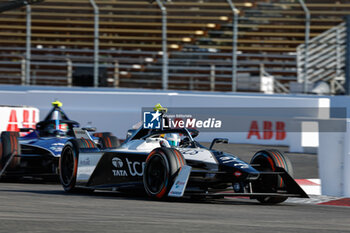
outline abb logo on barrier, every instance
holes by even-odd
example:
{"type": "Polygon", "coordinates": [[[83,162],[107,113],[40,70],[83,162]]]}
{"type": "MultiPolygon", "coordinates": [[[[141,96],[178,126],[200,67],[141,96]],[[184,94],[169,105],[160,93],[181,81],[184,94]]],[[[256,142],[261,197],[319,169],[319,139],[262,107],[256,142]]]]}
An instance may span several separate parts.
{"type": "Polygon", "coordinates": [[[270,121],[263,121],[262,128],[260,128],[259,130],[259,126],[257,121],[252,121],[250,125],[250,128],[247,137],[247,139],[251,139],[266,140],[271,140],[275,139],[276,140],[283,140],[286,138],[285,123],[286,122],[278,121],[274,122],[274,123],[270,121]]]}
{"type": "MultiPolygon", "coordinates": [[[[32,110],[32,118],[30,122],[29,119],[29,110],[23,110],[23,116],[22,127],[25,128],[35,128],[36,121],[35,118],[35,110],[32,110]]],[[[14,131],[18,132],[19,130],[17,116],[17,112],[14,108],[10,113],[10,118],[7,125],[6,131],[14,131]]]]}
{"type": "Polygon", "coordinates": [[[37,110],[33,109],[11,109],[10,112],[8,119],[3,119],[6,121],[7,125],[5,129],[7,131],[14,131],[18,132],[20,128],[35,128],[37,121],[37,114],[38,114],[37,110]]]}

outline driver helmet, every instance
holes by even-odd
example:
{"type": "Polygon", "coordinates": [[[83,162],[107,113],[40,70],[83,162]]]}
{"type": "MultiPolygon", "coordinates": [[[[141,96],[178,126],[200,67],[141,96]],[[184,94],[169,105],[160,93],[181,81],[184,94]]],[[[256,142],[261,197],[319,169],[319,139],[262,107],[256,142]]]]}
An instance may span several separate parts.
{"type": "Polygon", "coordinates": [[[59,130],[64,132],[67,133],[69,129],[68,126],[68,124],[66,123],[60,123],[59,126],[59,130]]]}
{"type": "Polygon", "coordinates": [[[164,135],[164,139],[167,140],[170,146],[179,146],[180,140],[180,136],[178,134],[174,133],[169,133],[164,135]]]}
{"type": "MultiPolygon", "coordinates": [[[[69,129],[68,128],[68,124],[66,123],[59,123],[59,131],[64,132],[62,133],[67,133],[69,129]]],[[[56,125],[52,123],[53,124],[49,124],[47,128],[47,130],[49,133],[50,134],[54,134],[56,130],[56,125]]]]}

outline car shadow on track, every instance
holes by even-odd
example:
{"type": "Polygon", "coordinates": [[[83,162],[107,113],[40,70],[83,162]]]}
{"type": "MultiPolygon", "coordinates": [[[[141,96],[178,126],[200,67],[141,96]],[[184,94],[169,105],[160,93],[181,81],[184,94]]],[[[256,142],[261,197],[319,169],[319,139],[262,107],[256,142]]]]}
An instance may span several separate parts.
{"type": "Polygon", "coordinates": [[[3,177],[0,179],[0,183],[9,183],[28,184],[60,184],[60,181],[58,177],[43,178],[41,177],[27,177],[29,178],[23,177],[25,178],[21,177],[19,178],[17,177],[3,177]]]}
{"type": "MultiPolygon", "coordinates": [[[[100,190],[92,192],[66,193],[60,186],[56,185],[51,190],[38,190],[20,187],[21,188],[12,187],[9,189],[1,188],[0,192],[17,193],[28,193],[42,195],[50,195],[65,196],[69,197],[70,196],[86,198],[96,199],[111,199],[143,201],[155,202],[172,203],[177,203],[200,204],[233,205],[266,205],[250,199],[246,198],[233,198],[229,197],[217,199],[207,198],[196,199],[188,197],[180,198],[170,198],[163,200],[155,200],[148,197],[146,195],[144,192],[125,193],[113,191],[102,191],[100,190]]],[[[295,204],[287,203],[283,203],[278,205],[290,206],[295,204]]],[[[14,183],[17,185],[22,183],[14,183]]],[[[44,187],[40,186],[40,189],[44,187]]],[[[29,182],[25,184],[30,184],[29,182]]]]}

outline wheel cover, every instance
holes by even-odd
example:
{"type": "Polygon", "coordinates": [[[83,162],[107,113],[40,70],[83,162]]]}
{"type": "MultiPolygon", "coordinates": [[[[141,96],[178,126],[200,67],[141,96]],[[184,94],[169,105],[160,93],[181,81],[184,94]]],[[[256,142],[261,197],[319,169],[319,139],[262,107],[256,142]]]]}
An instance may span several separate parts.
{"type": "MultiPolygon", "coordinates": [[[[265,184],[261,186],[262,190],[258,190],[264,192],[275,192],[278,186],[278,181],[277,176],[275,179],[274,175],[265,175],[263,179],[263,184],[265,184]],[[268,187],[272,188],[272,190],[265,189],[268,187]]],[[[272,171],[275,169],[271,165],[269,161],[268,162],[268,157],[264,155],[260,155],[256,157],[252,163],[261,165],[256,169],[263,172],[268,172],[272,171]]]]}
{"type": "Polygon", "coordinates": [[[71,147],[66,147],[62,153],[61,160],[61,179],[63,184],[65,185],[69,185],[71,182],[73,178],[74,172],[74,153],[71,147]]]}
{"type": "MultiPolygon", "coordinates": [[[[278,188],[278,177],[277,179],[272,176],[274,175],[265,175],[261,186],[254,191],[261,192],[276,192],[278,188]]],[[[275,165],[270,163],[272,162],[268,160],[268,156],[263,154],[260,154],[253,159],[252,163],[258,164],[261,166],[257,169],[260,171],[273,171],[275,166],[275,165]]],[[[277,197],[263,196],[259,196],[261,197],[257,197],[257,200],[262,203],[266,203],[275,204],[280,203],[286,200],[288,198],[286,197],[277,197]]]]}
{"type": "Polygon", "coordinates": [[[166,179],[167,173],[166,164],[162,156],[158,155],[154,155],[150,160],[148,165],[146,171],[145,171],[147,175],[146,178],[146,185],[148,189],[152,194],[156,194],[160,192],[166,184],[166,179]]]}

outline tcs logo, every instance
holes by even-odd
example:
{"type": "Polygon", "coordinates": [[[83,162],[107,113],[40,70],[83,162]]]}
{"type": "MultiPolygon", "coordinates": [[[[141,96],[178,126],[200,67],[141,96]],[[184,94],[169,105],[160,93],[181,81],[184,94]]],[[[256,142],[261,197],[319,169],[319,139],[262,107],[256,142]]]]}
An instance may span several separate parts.
{"type": "Polygon", "coordinates": [[[259,129],[259,126],[257,121],[252,121],[250,125],[250,128],[246,139],[270,140],[274,140],[272,139],[279,140],[283,140],[286,138],[285,123],[286,122],[278,121],[274,122],[268,121],[263,121],[262,126],[261,125],[259,129]]]}

